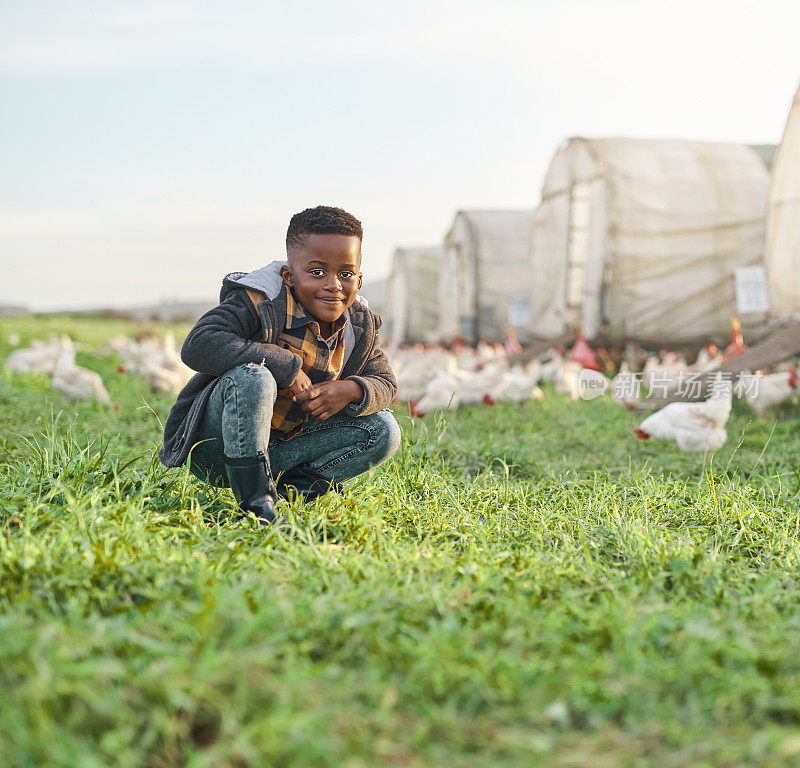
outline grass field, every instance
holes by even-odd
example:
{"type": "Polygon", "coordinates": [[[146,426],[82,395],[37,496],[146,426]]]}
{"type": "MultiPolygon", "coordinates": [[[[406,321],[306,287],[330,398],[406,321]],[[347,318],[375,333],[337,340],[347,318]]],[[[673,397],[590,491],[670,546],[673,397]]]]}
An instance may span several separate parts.
{"type": "Polygon", "coordinates": [[[298,536],[268,540],[253,524],[229,520],[234,505],[229,492],[204,488],[185,472],[161,468],[155,455],[171,398],[150,395],[142,381],[117,373],[117,358],[91,354],[107,338],[135,326],[92,319],[9,319],[0,320],[0,362],[7,356],[10,331],[28,340],[62,330],[86,345],[77,362],[101,372],[118,411],[95,404],[70,404],[38,377],[0,374],[0,765],[86,768],[199,766],[800,766],[800,596],[798,574],[800,523],[800,424],[795,403],[761,422],[736,402],[727,442],[703,477],[700,459],[654,441],[641,443],[630,433],[638,418],[606,400],[570,403],[553,393],[541,404],[470,409],[413,423],[403,415],[404,446],[389,463],[348,485],[346,494],[287,510],[298,536]]]}

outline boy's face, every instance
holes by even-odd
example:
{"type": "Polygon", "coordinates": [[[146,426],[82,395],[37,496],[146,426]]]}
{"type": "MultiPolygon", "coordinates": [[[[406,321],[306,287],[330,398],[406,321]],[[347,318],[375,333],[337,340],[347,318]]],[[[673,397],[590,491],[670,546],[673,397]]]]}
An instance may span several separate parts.
{"type": "Polygon", "coordinates": [[[358,237],[334,234],[309,234],[301,246],[295,248],[289,258],[289,266],[281,267],[281,274],[284,284],[293,289],[298,300],[306,310],[321,323],[331,323],[339,319],[353,303],[362,284],[362,276],[360,271],[361,255],[361,242],[358,237]]]}

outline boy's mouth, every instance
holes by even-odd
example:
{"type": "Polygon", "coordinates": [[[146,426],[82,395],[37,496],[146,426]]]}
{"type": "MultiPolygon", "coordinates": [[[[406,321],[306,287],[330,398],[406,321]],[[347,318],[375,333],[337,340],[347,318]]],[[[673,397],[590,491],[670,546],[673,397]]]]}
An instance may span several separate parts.
{"type": "Polygon", "coordinates": [[[321,301],[328,304],[335,305],[343,302],[343,300],[337,297],[318,297],[318,301],[321,301]]]}

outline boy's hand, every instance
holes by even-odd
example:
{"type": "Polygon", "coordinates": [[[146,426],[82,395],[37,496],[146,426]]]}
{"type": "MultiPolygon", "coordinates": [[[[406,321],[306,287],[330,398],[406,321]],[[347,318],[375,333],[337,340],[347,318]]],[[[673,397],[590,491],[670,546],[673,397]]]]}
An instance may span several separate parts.
{"type": "MultiPolygon", "coordinates": [[[[290,385],[289,388],[293,396],[298,395],[313,386],[311,381],[307,374],[301,369],[300,369],[294,380],[290,385]]],[[[293,397],[293,399],[297,399],[293,397]]]]}
{"type": "Polygon", "coordinates": [[[324,420],[337,413],[352,402],[360,402],[363,397],[363,390],[357,382],[350,380],[333,380],[314,385],[293,397],[293,401],[301,403],[303,409],[311,414],[315,419],[324,420]]]}

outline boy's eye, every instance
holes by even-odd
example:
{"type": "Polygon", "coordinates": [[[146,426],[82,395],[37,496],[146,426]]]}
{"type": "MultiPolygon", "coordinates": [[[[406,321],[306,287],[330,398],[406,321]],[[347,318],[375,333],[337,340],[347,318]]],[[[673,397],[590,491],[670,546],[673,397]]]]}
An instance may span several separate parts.
{"type": "Polygon", "coordinates": [[[355,274],[351,272],[346,270],[341,273],[340,274],[343,279],[351,279],[354,275],[355,274]]]}
{"type": "Polygon", "coordinates": [[[317,268],[315,269],[310,270],[310,274],[314,275],[315,276],[323,276],[325,271],[319,268],[317,268]]]}

